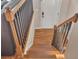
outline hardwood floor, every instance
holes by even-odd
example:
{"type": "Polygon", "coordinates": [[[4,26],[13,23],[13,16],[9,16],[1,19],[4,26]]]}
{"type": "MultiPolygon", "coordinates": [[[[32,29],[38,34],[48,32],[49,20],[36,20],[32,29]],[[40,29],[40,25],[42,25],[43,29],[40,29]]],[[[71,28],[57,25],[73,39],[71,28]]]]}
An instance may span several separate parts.
{"type": "Polygon", "coordinates": [[[32,48],[30,49],[25,57],[25,59],[28,59],[26,58],[31,59],[53,59],[51,58],[55,59],[55,57],[53,53],[55,52],[56,53],[60,53],[52,46],[51,45],[51,44],[53,36],[53,29],[38,29],[36,30],[35,31],[34,44],[32,48]]]}

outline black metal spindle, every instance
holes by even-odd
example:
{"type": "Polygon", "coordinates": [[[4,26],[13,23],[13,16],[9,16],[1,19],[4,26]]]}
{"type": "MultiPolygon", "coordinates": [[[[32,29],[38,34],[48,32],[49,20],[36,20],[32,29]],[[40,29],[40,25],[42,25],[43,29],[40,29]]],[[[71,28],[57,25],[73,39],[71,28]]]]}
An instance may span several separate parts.
{"type": "Polygon", "coordinates": [[[30,22],[31,17],[30,19],[29,17],[30,15],[29,8],[31,8],[31,7],[29,4],[32,2],[28,0],[28,1],[25,2],[19,9],[16,13],[15,16],[15,20],[14,20],[17,32],[17,34],[20,44],[22,47],[23,49],[25,47],[26,39],[26,38],[28,34],[30,22]],[[29,14],[27,16],[26,12],[27,13],[29,14]],[[28,7],[29,5],[30,7],[28,7]],[[28,2],[28,3],[27,4],[27,2],[28,2]],[[28,11],[29,12],[27,12],[27,11],[28,11]]]}
{"type": "Polygon", "coordinates": [[[21,43],[20,37],[19,28],[17,18],[17,14],[15,14],[15,20],[14,21],[17,33],[18,38],[19,40],[20,45],[21,43]]]}
{"type": "Polygon", "coordinates": [[[19,15],[20,17],[19,12],[18,10],[17,14],[17,18],[19,19],[17,19],[19,30],[20,39],[19,39],[21,42],[21,46],[22,44],[21,33],[20,25],[21,27],[20,23],[20,19],[19,15]]]}
{"type": "Polygon", "coordinates": [[[66,36],[67,37],[72,24],[72,22],[69,22],[67,26],[66,35],[65,33],[65,39],[63,45],[64,47],[64,45],[67,40],[66,36]]]}

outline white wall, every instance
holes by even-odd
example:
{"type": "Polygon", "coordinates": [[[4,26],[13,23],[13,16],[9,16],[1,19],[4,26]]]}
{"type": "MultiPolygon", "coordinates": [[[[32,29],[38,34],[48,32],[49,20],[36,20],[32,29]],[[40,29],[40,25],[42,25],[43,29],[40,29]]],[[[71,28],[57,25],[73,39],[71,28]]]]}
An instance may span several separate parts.
{"type": "MultiPolygon", "coordinates": [[[[70,33],[69,38],[69,42],[66,53],[65,52],[66,59],[78,59],[78,23],[75,24],[74,23],[70,33]]],[[[68,12],[67,17],[69,17],[73,15],[78,12],[78,0],[70,0],[68,11],[67,14],[68,12]]]]}
{"type": "Polygon", "coordinates": [[[35,23],[34,24],[35,28],[52,28],[53,26],[53,25],[57,24],[57,20],[58,21],[60,16],[60,12],[62,0],[33,0],[34,13],[35,11],[37,14],[35,18],[35,23]],[[44,12],[44,18],[42,18],[42,12],[44,12]]]}
{"type": "Polygon", "coordinates": [[[66,51],[65,54],[65,58],[68,59],[78,59],[78,23],[74,24],[73,25],[73,26],[71,30],[73,31],[70,32],[69,39],[68,37],[69,41],[68,46],[66,51]]]}
{"type": "Polygon", "coordinates": [[[70,0],[62,0],[61,6],[60,9],[59,18],[59,22],[61,19],[61,21],[66,19],[68,14],[69,4],[70,4],[70,0]]]}
{"type": "MultiPolygon", "coordinates": [[[[40,22],[41,25],[40,28],[52,28],[54,24],[55,25],[57,22],[59,18],[59,12],[60,12],[61,2],[62,2],[62,0],[43,0],[41,1],[41,13],[44,12],[44,17],[42,18],[42,16],[41,16],[41,23],[40,22]]],[[[41,15],[42,15],[42,14],[41,15]]]]}
{"type": "Polygon", "coordinates": [[[34,27],[37,28],[40,26],[40,21],[41,15],[40,17],[41,13],[40,14],[41,4],[40,6],[41,2],[40,1],[42,0],[33,0],[33,8],[36,15],[35,14],[34,20],[35,18],[34,23],[34,27]]]}

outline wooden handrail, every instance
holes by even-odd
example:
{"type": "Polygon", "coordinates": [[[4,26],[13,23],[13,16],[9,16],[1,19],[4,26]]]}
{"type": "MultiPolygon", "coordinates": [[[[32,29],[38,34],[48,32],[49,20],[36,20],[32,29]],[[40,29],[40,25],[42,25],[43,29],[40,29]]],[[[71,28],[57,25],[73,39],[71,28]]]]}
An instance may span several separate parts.
{"type": "Polygon", "coordinates": [[[65,53],[68,42],[68,37],[67,39],[69,31],[71,27],[72,23],[76,23],[78,19],[78,14],[77,12],[74,16],[67,20],[63,22],[58,25],[54,25],[54,32],[52,44],[55,48],[57,48],[60,53],[58,54],[56,54],[56,56],[58,59],[62,59],[63,58],[64,59],[63,55],[64,57],[64,51],[65,53]]]}
{"type": "Polygon", "coordinates": [[[28,0],[21,0],[12,10],[12,11],[14,15],[25,2],[26,1],[28,0]]]}
{"type": "Polygon", "coordinates": [[[5,12],[3,13],[7,14],[6,17],[7,15],[6,19],[7,18],[6,20],[10,22],[10,21],[14,20],[14,16],[19,9],[25,2],[26,1],[28,0],[21,0],[16,6],[11,9],[10,7],[6,7],[5,10],[5,12]]]}
{"type": "Polygon", "coordinates": [[[73,23],[77,22],[78,18],[78,14],[77,12],[74,16],[67,20],[56,26],[59,27],[66,23],[73,22],[75,22],[73,23]]]}

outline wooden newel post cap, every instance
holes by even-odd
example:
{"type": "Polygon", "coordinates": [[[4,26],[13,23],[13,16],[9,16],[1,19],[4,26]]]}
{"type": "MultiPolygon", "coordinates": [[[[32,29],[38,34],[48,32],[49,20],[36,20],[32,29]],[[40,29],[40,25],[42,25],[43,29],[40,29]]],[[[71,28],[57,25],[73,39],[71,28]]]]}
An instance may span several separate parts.
{"type": "Polygon", "coordinates": [[[10,8],[8,6],[5,10],[5,15],[6,19],[8,22],[12,22],[14,19],[14,15],[10,8]]]}
{"type": "Polygon", "coordinates": [[[78,14],[77,12],[74,16],[73,21],[75,24],[78,20],[78,14]]]}

